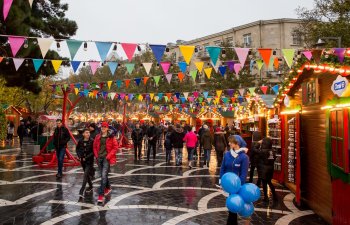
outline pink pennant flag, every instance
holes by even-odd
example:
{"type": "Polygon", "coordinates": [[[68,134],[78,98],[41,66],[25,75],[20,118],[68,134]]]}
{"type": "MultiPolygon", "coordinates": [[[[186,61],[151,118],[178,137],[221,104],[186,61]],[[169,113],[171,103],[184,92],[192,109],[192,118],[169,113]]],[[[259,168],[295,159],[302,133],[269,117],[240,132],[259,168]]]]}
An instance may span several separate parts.
{"type": "Polygon", "coordinates": [[[17,53],[22,46],[25,40],[25,38],[23,37],[15,37],[12,36],[8,37],[8,39],[11,49],[13,56],[16,56],[17,53]]]}
{"type": "Polygon", "coordinates": [[[22,64],[23,64],[24,60],[23,58],[13,58],[13,61],[15,66],[16,72],[22,64]]]}
{"type": "Polygon", "coordinates": [[[194,92],[193,93],[194,97],[197,98],[198,98],[199,94],[200,93],[196,91],[194,92]]]}
{"type": "Polygon", "coordinates": [[[13,2],[13,0],[4,0],[3,3],[3,13],[4,21],[5,21],[8,15],[10,9],[13,2]]]}
{"type": "Polygon", "coordinates": [[[167,74],[169,70],[171,63],[169,62],[161,62],[160,64],[165,74],[167,74]]]}
{"type": "Polygon", "coordinates": [[[127,95],[124,93],[120,93],[119,95],[122,101],[125,97],[127,95]]]}
{"type": "Polygon", "coordinates": [[[167,74],[165,75],[167,80],[169,84],[171,83],[172,75],[173,74],[167,74]]]}
{"type": "Polygon", "coordinates": [[[248,48],[234,48],[238,57],[240,63],[243,68],[244,63],[245,65],[246,59],[247,57],[250,49],[248,48]]]}
{"type": "Polygon", "coordinates": [[[236,63],[238,64],[234,64],[234,69],[237,76],[242,68],[240,63],[236,63]]]}
{"type": "Polygon", "coordinates": [[[129,61],[130,62],[131,62],[137,46],[137,44],[129,43],[121,43],[121,45],[129,61]]]}
{"type": "Polygon", "coordinates": [[[90,61],[89,64],[93,75],[96,73],[97,69],[100,65],[100,62],[98,61],[90,61]]]}
{"type": "Polygon", "coordinates": [[[310,51],[303,51],[304,56],[309,60],[311,60],[312,56],[312,52],[310,51]]]}

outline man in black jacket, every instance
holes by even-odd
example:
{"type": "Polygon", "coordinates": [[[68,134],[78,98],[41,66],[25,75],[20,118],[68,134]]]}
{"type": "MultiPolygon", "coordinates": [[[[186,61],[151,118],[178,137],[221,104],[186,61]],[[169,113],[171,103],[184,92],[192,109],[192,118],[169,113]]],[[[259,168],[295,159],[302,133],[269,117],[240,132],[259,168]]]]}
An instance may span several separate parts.
{"type": "Polygon", "coordinates": [[[57,161],[58,159],[58,172],[55,177],[59,179],[62,178],[62,172],[63,164],[65,153],[67,147],[67,143],[68,143],[70,139],[70,135],[68,129],[62,125],[62,120],[57,118],[56,123],[57,126],[54,132],[54,136],[53,141],[56,151],[57,161]]]}
{"type": "Polygon", "coordinates": [[[20,125],[17,129],[17,134],[20,140],[20,146],[22,149],[23,139],[26,133],[26,129],[23,121],[21,121],[20,125]]]}
{"type": "Polygon", "coordinates": [[[135,128],[132,132],[132,138],[134,146],[134,155],[135,155],[134,159],[136,162],[137,158],[139,160],[141,160],[141,153],[143,137],[143,131],[140,127],[140,124],[137,123],[135,128]]]}
{"type": "Polygon", "coordinates": [[[148,145],[147,157],[147,161],[149,161],[150,157],[150,153],[152,147],[153,150],[153,157],[154,161],[156,157],[157,137],[157,128],[155,127],[155,123],[152,121],[151,120],[150,126],[147,131],[148,145]]]}
{"type": "Polygon", "coordinates": [[[183,129],[180,124],[177,124],[174,132],[172,132],[171,137],[171,141],[175,151],[176,165],[177,166],[183,165],[182,164],[183,141],[183,139],[185,135],[185,133],[183,129]]]}

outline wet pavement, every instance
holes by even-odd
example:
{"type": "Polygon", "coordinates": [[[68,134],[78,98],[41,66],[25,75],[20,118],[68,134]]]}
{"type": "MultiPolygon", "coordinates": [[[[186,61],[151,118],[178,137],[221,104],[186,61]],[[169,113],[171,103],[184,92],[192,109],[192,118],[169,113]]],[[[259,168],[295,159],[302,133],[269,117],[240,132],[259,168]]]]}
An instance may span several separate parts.
{"type": "MultiPolygon", "coordinates": [[[[225,204],[225,198],[217,187],[219,170],[215,158],[215,152],[213,151],[209,168],[202,168],[202,162],[198,161],[193,169],[188,168],[186,151],[184,150],[184,157],[183,166],[177,168],[173,162],[167,166],[165,162],[165,154],[162,149],[158,149],[158,153],[155,161],[147,162],[144,158],[140,161],[134,163],[133,156],[133,150],[122,149],[117,155],[118,161],[117,165],[111,168],[110,179],[113,191],[104,205],[97,205],[97,189],[100,179],[96,176],[94,182],[94,192],[86,195],[84,200],[79,200],[79,191],[82,181],[82,169],[78,167],[65,168],[63,177],[61,181],[57,181],[55,177],[56,172],[55,168],[40,168],[32,163],[31,154],[18,150],[15,143],[13,150],[0,150],[0,224],[77,224],[132,224],[197,225],[221,225],[226,223],[228,213],[225,204]]],[[[293,205],[294,194],[282,186],[277,187],[278,200],[266,203],[259,201],[255,203],[256,210],[250,219],[240,218],[240,224],[274,224],[278,225],[291,224],[327,224],[310,210],[300,210],[293,205]]]]}

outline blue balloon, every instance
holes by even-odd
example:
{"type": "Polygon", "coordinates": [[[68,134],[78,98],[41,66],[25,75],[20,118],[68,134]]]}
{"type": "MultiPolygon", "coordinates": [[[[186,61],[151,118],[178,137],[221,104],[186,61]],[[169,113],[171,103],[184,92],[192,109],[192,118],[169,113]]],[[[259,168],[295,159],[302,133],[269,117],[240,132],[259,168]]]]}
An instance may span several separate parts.
{"type": "Polygon", "coordinates": [[[259,187],[252,183],[247,183],[243,185],[242,184],[241,188],[238,193],[243,199],[246,203],[249,203],[257,201],[260,198],[261,194],[259,187]]]}
{"type": "Polygon", "coordinates": [[[250,217],[254,212],[254,207],[253,203],[244,203],[244,204],[241,211],[239,213],[240,216],[245,217],[250,217]]]}
{"type": "Polygon", "coordinates": [[[245,203],[241,197],[242,196],[240,196],[236,194],[231,194],[226,200],[226,206],[229,210],[230,212],[234,213],[238,213],[242,211],[245,203]]]}
{"type": "Polygon", "coordinates": [[[239,191],[241,187],[241,183],[240,179],[235,173],[229,172],[223,175],[221,179],[221,185],[224,191],[225,191],[231,194],[235,194],[239,191]]]}

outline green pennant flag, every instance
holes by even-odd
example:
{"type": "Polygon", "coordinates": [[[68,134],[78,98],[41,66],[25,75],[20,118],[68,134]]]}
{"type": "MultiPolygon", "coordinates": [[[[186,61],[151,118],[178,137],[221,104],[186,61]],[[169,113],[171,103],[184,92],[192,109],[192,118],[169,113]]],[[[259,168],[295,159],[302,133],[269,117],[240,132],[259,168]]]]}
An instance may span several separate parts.
{"type": "Polygon", "coordinates": [[[228,101],[228,99],[229,98],[226,97],[222,98],[222,101],[225,103],[229,102],[228,101]]]}
{"type": "Polygon", "coordinates": [[[73,60],[82,43],[82,41],[76,40],[66,40],[67,45],[71,56],[72,61],[73,60]]]}
{"type": "Polygon", "coordinates": [[[60,90],[60,86],[56,86],[56,92],[59,92],[60,90]]]}
{"type": "Polygon", "coordinates": [[[158,85],[160,78],[159,74],[158,76],[153,76],[154,82],[155,80],[156,85],[158,85]]]}
{"type": "Polygon", "coordinates": [[[68,84],[64,84],[63,86],[65,91],[67,90],[68,86],[68,84]]]}
{"type": "Polygon", "coordinates": [[[292,64],[293,64],[293,60],[295,53],[295,49],[282,49],[282,52],[284,56],[284,58],[289,68],[291,68],[292,64]]]}
{"type": "Polygon", "coordinates": [[[168,97],[166,96],[164,96],[165,102],[168,102],[168,97]]]}
{"type": "Polygon", "coordinates": [[[258,66],[258,70],[262,70],[261,69],[264,63],[263,60],[259,59],[260,60],[256,60],[257,66],[258,66]]]}
{"type": "Polygon", "coordinates": [[[130,75],[132,73],[135,67],[135,64],[133,63],[126,63],[125,65],[127,69],[127,71],[130,75]]]}
{"type": "Polygon", "coordinates": [[[203,101],[203,97],[199,97],[198,99],[199,103],[202,103],[203,101]]]}
{"type": "Polygon", "coordinates": [[[255,95],[255,89],[257,88],[254,87],[250,87],[252,88],[248,88],[249,91],[251,95],[255,95]]]}
{"type": "Polygon", "coordinates": [[[193,70],[189,72],[191,73],[190,74],[194,81],[196,80],[196,78],[198,70],[193,70]]]}

